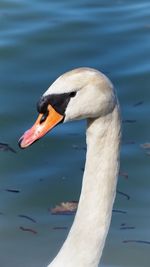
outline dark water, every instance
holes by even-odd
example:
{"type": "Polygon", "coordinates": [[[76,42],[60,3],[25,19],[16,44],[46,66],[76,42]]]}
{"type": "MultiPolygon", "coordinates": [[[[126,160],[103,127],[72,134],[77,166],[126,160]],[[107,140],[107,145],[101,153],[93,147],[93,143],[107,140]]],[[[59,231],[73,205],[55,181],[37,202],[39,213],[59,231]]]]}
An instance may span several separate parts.
{"type": "Polygon", "coordinates": [[[149,267],[150,255],[150,244],[145,242],[150,242],[150,176],[149,172],[150,150],[141,148],[142,143],[150,142],[150,128],[149,124],[150,104],[150,92],[149,88],[150,80],[150,5],[149,1],[110,0],[56,1],[34,1],[1,0],[0,5],[0,113],[1,123],[0,142],[9,143],[18,153],[0,151],[1,170],[0,191],[0,267],[44,267],[56,254],[66,236],[74,216],[55,216],[50,214],[49,209],[63,201],[78,200],[79,196],[85,155],[85,122],[78,122],[59,126],[44,138],[27,150],[20,151],[17,145],[17,140],[24,131],[31,126],[37,115],[35,105],[40,96],[54,79],[62,73],[75,67],[86,66],[97,68],[107,74],[116,86],[122,110],[123,124],[123,137],[121,153],[121,173],[126,174],[119,177],[118,191],[114,209],[121,212],[114,212],[111,226],[102,259],[102,266],[108,267],[149,267]],[[140,243],[133,242],[123,243],[124,240],[145,241],[140,243]],[[63,229],[55,230],[55,227],[67,227],[67,230],[63,229]],[[22,231],[29,228],[31,231],[22,231]],[[123,195],[120,191],[129,196],[123,195]]]}

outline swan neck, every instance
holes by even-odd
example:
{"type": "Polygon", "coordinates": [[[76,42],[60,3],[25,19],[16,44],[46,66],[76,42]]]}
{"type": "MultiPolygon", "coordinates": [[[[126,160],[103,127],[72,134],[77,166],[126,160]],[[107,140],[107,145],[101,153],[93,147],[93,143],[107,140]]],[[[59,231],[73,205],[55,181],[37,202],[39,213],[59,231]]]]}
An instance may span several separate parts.
{"type": "Polygon", "coordinates": [[[113,111],[113,112],[103,117],[95,119],[89,119],[87,123],[86,142],[87,140],[87,150],[85,168],[80,198],[78,208],[73,225],[65,242],[59,253],[52,263],[49,267],[97,267],[99,263],[111,220],[112,210],[113,205],[116,193],[116,189],[119,161],[120,126],[120,122],[118,110],[118,106],[116,106],[113,111]]]}

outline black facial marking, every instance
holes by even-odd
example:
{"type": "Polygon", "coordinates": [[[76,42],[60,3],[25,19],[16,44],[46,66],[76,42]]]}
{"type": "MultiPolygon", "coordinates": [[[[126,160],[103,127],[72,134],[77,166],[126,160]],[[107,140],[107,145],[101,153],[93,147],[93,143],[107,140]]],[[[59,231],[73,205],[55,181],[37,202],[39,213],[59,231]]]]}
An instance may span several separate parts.
{"type": "Polygon", "coordinates": [[[76,92],[70,92],[72,93],[56,94],[48,95],[41,98],[37,104],[37,109],[39,113],[43,114],[42,118],[41,119],[41,123],[45,120],[48,115],[48,110],[47,108],[49,104],[59,113],[62,115],[65,115],[65,111],[68,104],[70,100],[70,98],[74,97],[76,94],[76,92]]]}

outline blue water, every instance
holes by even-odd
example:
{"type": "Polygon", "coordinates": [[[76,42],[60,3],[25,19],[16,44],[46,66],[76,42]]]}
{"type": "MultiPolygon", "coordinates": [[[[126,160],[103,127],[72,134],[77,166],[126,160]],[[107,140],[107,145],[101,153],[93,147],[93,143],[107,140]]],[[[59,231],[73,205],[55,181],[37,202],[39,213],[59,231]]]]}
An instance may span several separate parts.
{"type": "Polygon", "coordinates": [[[118,193],[115,204],[114,209],[122,212],[114,212],[111,226],[104,251],[101,266],[110,267],[149,267],[149,258],[150,245],[146,243],[123,243],[124,240],[143,241],[150,241],[150,195],[149,162],[150,164],[149,150],[141,147],[142,143],[150,142],[150,128],[149,124],[150,104],[150,92],[149,88],[150,80],[150,48],[150,1],[97,0],[71,1],[34,1],[0,0],[0,90],[1,94],[0,107],[1,128],[0,141],[11,145],[18,153],[0,151],[1,170],[0,183],[0,267],[44,267],[54,257],[65,239],[73,220],[73,216],[55,216],[50,214],[49,209],[62,202],[79,199],[85,155],[85,122],[77,122],[59,126],[37,143],[28,149],[23,151],[18,148],[17,141],[23,132],[32,125],[37,115],[36,110],[36,103],[41,95],[60,74],[75,67],[86,66],[97,68],[110,77],[116,87],[121,107],[123,122],[123,137],[121,151],[121,174],[126,173],[126,179],[123,175],[119,175],[118,190],[130,197],[118,193]],[[54,230],[56,227],[67,227],[67,229],[54,230]],[[32,221],[20,214],[33,218],[36,222],[32,221]],[[34,231],[23,231],[23,229],[29,229],[34,231]],[[128,229],[120,229],[125,226],[128,229]]]}

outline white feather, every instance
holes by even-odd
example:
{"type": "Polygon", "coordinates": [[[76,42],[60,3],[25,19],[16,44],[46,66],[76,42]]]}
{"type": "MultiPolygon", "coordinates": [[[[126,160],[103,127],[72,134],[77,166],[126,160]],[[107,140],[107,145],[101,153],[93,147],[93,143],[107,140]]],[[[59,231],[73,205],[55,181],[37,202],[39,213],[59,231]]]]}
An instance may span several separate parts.
{"type": "Polygon", "coordinates": [[[49,88],[44,95],[57,93],[58,94],[77,91],[77,93],[75,97],[71,99],[66,110],[65,122],[76,119],[88,118],[86,135],[87,145],[87,151],[85,169],[81,193],[77,212],[72,226],[67,238],[58,254],[48,267],[97,267],[102,253],[111,220],[112,209],[116,193],[116,188],[119,163],[120,126],[120,120],[118,102],[112,84],[106,76],[96,70],[88,68],[80,68],[66,73],[58,78],[49,88]]]}

